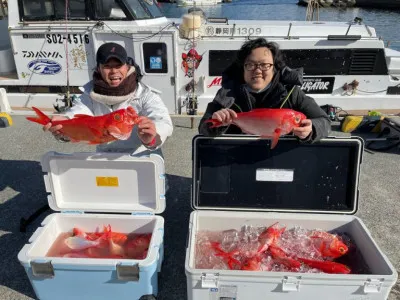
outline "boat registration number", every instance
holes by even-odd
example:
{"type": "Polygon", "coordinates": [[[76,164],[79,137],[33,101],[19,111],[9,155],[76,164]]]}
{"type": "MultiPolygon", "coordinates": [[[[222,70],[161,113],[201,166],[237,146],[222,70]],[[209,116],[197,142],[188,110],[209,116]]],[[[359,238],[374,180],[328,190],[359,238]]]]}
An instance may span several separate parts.
{"type": "Polygon", "coordinates": [[[262,30],[260,29],[262,28],[245,27],[240,27],[236,28],[238,35],[260,35],[262,30]]]}
{"type": "Polygon", "coordinates": [[[84,43],[89,44],[90,40],[89,39],[89,35],[87,34],[70,34],[66,35],[56,34],[46,34],[46,37],[47,43],[52,44],[61,44],[65,41],[63,40],[68,40],[68,43],[73,44],[82,44],[84,43]]]}
{"type": "Polygon", "coordinates": [[[257,35],[261,35],[262,31],[263,30],[259,27],[249,27],[235,26],[231,26],[227,27],[227,26],[222,27],[216,26],[207,26],[205,30],[206,35],[209,36],[244,36],[257,35]]]}

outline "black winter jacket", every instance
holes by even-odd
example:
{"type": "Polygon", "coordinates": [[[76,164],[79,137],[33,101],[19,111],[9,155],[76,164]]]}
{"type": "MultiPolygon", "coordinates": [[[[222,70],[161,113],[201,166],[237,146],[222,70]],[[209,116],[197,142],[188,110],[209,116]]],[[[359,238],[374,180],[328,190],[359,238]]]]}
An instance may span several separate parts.
{"type": "Polygon", "coordinates": [[[198,129],[200,134],[207,136],[217,136],[223,134],[242,134],[242,131],[237,126],[233,125],[209,129],[209,123],[204,122],[211,118],[213,113],[223,108],[229,108],[237,112],[244,112],[249,111],[255,108],[279,108],[286,97],[293,87],[294,88],[290,96],[282,108],[290,108],[303,113],[312,121],[313,133],[302,142],[312,142],[317,141],[329,134],[331,126],[330,120],[328,116],[318,105],[313,98],[306,95],[299,86],[302,84],[302,73],[303,69],[293,70],[287,67],[275,74],[268,89],[259,97],[255,98],[245,87],[245,83],[243,79],[242,72],[237,66],[232,65],[222,74],[222,86],[218,91],[213,101],[208,104],[206,111],[201,120],[198,129]]]}

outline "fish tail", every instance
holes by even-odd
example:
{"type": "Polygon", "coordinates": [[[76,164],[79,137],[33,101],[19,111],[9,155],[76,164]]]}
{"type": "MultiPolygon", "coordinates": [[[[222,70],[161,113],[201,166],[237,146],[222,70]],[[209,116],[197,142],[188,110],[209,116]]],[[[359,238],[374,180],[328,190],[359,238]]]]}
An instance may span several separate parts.
{"type": "Polygon", "coordinates": [[[38,117],[26,117],[27,120],[38,123],[42,125],[45,125],[52,121],[51,120],[48,116],[41,111],[35,107],[32,107],[32,109],[36,112],[37,116],[38,117]]]}
{"type": "Polygon", "coordinates": [[[220,127],[222,124],[223,123],[219,121],[214,119],[210,119],[204,122],[209,123],[211,123],[211,127],[210,125],[209,128],[213,128],[220,127]]]}

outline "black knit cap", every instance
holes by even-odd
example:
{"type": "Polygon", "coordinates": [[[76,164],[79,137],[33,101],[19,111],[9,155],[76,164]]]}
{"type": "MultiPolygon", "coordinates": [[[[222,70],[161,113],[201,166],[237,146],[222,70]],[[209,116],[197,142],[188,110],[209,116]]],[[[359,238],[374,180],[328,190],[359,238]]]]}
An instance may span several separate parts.
{"type": "Polygon", "coordinates": [[[106,43],[100,46],[97,51],[96,58],[97,64],[104,64],[111,58],[115,58],[119,60],[122,64],[126,63],[128,58],[127,53],[123,46],[120,45],[116,43],[110,42],[111,43],[106,43]]]}

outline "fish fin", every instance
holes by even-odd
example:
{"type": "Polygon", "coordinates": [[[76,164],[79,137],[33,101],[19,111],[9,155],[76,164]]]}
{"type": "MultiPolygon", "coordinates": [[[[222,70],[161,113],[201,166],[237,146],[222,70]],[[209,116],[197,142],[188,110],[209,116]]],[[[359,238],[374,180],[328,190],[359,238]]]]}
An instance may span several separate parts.
{"type": "Polygon", "coordinates": [[[275,129],[272,140],[271,145],[271,149],[274,149],[278,142],[280,135],[281,131],[282,130],[278,128],[276,129],[275,129]]]}
{"type": "Polygon", "coordinates": [[[45,125],[52,121],[51,120],[48,116],[41,111],[35,107],[32,107],[32,108],[35,112],[37,115],[37,117],[26,117],[27,120],[38,123],[42,125],[45,125]]]}
{"type": "Polygon", "coordinates": [[[92,117],[94,116],[83,114],[77,114],[73,116],[75,117],[73,118],[83,118],[92,117]]]}
{"type": "Polygon", "coordinates": [[[90,127],[91,132],[95,135],[95,136],[100,137],[104,135],[103,132],[102,133],[99,129],[92,127],[90,127]]]}
{"type": "Polygon", "coordinates": [[[126,140],[131,136],[131,132],[130,132],[123,134],[121,133],[120,129],[114,126],[109,126],[108,128],[109,134],[116,138],[116,139],[121,140],[126,140]]]}

